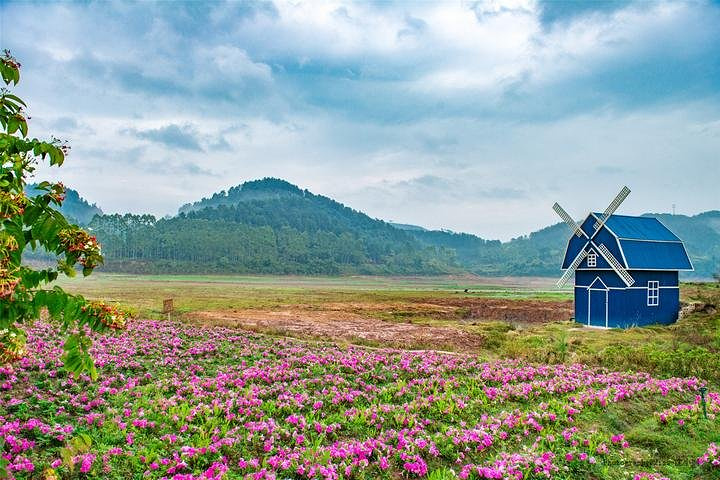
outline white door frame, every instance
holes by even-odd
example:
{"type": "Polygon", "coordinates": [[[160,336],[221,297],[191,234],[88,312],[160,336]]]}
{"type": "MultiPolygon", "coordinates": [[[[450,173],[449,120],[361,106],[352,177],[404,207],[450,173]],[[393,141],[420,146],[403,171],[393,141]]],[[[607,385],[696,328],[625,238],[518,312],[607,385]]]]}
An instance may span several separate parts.
{"type": "Polygon", "coordinates": [[[609,289],[599,276],[593,280],[587,288],[588,305],[587,314],[587,326],[594,326],[590,324],[591,310],[591,291],[605,291],[605,328],[609,328],[609,317],[608,313],[609,295],[608,296],[609,289]],[[592,288],[596,281],[600,282],[604,288],[592,288]]]}

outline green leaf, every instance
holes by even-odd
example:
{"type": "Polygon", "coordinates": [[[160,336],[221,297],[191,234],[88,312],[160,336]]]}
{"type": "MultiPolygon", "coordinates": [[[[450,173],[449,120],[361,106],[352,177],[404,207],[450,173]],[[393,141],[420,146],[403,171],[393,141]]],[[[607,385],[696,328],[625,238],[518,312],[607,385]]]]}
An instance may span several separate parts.
{"type": "Polygon", "coordinates": [[[97,380],[99,376],[96,367],[95,367],[93,359],[88,354],[88,358],[90,359],[91,364],[89,370],[90,376],[92,381],[96,381],[97,380]]]}
{"type": "Polygon", "coordinates": [[[46,304],[50,315],[54,318],[59,318],[60,313],[62,312],[65,306],[66,297],[56,291],[52,291],[48,292],[46,304]]]}
{"type": "Polygon", "coordinates": [[[51,144],[47,150],[47,151],[50,156],[50,166],[58,165],[62,165],[64,161],[64,154],[61,149],[51,144]]]}
{"type": "Polygon", "coordinates": [[[5,478],[8,476],[7,473],[7,466],[9,465],[9,461],[3,457],[0,457],[0,478],[5,478]]]}
{"type": "Polygon", "coordinates": [[[4,96],[4,97],[13,101],[23,106],[27,106],[25,102],[23,100],[16,96],[12,94],[6,93],[4,96]]]}
{"type": "Polygon", "coordinates": [[[66,322],[71,319],[74,320],[76,319],[79,308],[77,300],[73,297],[69,295],[66,296],[65,307],[63,312],[63,316],[66,322]]]}
{"type": "Polygon", "coordinates": [[[89,435],[84,433],[80,433],[70,441],[71,444],[76,451],[76,453],[84,453],[90,450],[92,444],[92,440],[89,435]]]}
{"type": "Polygon", "coordinates": [[[20,123],[18,119],[14,116],[11,116],[8,120],[7,126],[6,129],[7,133],[11,135],[15,133],[18,129],[20,127],[20,123]]]}
{"type": "Polygon", "coordinates": [[[73,457],[75,456],[72,451],[68,448],[60,448],[60,455],[63,462],[63,465],[67,467],[72,471],[74,467],[73,457]]]}
{"type": "Polygon", "coordinates": [[[72,351],[77,349],[79,344],[79,337],[77,334],[73,334],[68,337],[65,342],[63,347],[65,351],[72,351]]]}

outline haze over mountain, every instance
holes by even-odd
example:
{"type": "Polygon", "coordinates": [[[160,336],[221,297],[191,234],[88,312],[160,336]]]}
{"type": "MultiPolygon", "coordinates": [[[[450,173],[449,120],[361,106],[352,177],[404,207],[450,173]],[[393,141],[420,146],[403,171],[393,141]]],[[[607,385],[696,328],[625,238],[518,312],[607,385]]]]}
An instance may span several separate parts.
{"type": "MultiPolygon", "coordinates": [[[[565,224],[559,223],[506,242],[484,239],[472,234],[427,230],[420,226],[390,223],[370,217],[326,197],[309,192],[280,179],[267,178],[248,182],[180,207],[176,217],[157,219],[151,215],[103,215],[99,208],[86,202],[76,191],[69,189],[63,211],[91,227],[103,244],[107,271],[187,273],[193,272],[243,273],[344,274],[436,274],[470,272],[482,275],[512,275],[554,276],[559,273],[560,261],[570,232],[565,224]]],[[[720,211],[709,211],[693,216],[662,214],[647,214],[658,218],[684,240],[695,268],[686,278],[708,278],[718,271],[720,259],[720,211]]]]}
{"type": "MultiPolygon", "coordinates": [[[[59,210],[72,222],[84,225],[88,224],[95,215],[103,215],[103,211],[95,204],[91,204],[86,200],[74,189],[67,188],[64,201],[59,210]]],[[[37,184],[28,184],[25,189],[26,193],[31,196],[41,193],[37,188],[37,184]]]]}

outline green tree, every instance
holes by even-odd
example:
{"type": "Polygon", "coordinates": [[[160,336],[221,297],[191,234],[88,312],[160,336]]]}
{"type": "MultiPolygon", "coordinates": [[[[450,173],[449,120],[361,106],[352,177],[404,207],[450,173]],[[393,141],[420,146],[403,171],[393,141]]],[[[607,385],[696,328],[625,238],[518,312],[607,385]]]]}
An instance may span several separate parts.
{"type": "Polygon", "coordinates": [[[66,369],[74,373],[87,372],[96,379],[97,373],[89,353],[90,341],[88,331],[103,331],[124,326],[124,315],[115,307],[99,302],[89,302],[79,295],[70,295],[57,286],[46,288],[61,274],[74,277],[76,266],[80,265],[84,275],[89,275],[103,260],[97,240],[78,226],[70,223],[57,209],[63,202],[65,189],[61,183],[42,182],[36,186],[36,195],[27,196],[25,192],[28,177],[32,176],[39,161],[48,161],[51,166],[62,166],[68,147],[56,139],[44,141],[28,137],[28,125],[24,110],[27,105],[7,88],[18,84],[20,77],[20,65],[6,50],[0,58],[0,75],[5,85],[0,91],[0,363],[15,361],[24,355],[26,338],[23,325],[40,317],[45,311],[52,321],[59,322],[66,337],[63,358],[66,369]],[[55,268],[35,269],[22,263],[22,254],[28,247],[33,250],[41,248],[57,256],[59,262],[55,268]]]}

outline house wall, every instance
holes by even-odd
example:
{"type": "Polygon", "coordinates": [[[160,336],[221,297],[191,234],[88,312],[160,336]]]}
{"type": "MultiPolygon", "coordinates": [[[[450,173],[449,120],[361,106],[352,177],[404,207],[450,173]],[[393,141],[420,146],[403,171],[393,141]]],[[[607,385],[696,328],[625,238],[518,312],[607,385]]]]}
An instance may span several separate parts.
{"type": "MultiPolygon", "coordinates": [[[[600,270],[576,271],[575,302],[575,318],[577,323],[588,324],[588,308],[592,309],[596,318],[604,306],[594,305],[595,309],[588,302],[588,287],[599,277],[608,288],[607,297],[607,326],[624,328],[654,324],[670,324],[677,320],[679,305],[678,271],[629,271],[636,282],[630,287],[626,287],[614,271],[600,270]],[[658,306],[648,306],[648,281],[656,281],[660,283],[658,306]]],[[[596,294],[593,299],[599,301],[600,296],[596,294]]],[[[601,288],[597,282],[593,288],[601,288]]]]}

